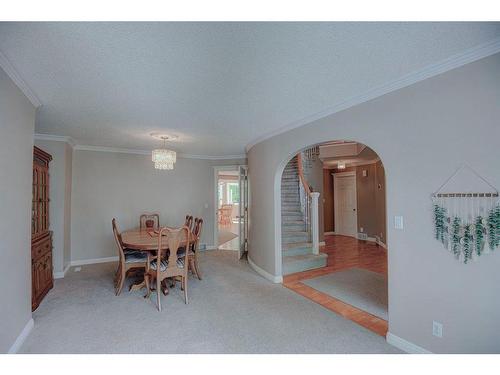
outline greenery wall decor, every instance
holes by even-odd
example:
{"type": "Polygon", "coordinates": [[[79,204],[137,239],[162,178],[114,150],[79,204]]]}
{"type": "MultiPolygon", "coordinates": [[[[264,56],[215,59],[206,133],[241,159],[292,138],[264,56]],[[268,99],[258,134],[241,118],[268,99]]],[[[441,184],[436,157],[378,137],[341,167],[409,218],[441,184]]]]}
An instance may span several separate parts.
{"type": "Polygon", "coordinates": [[[456,258],[461,260],[465,263],[474,258],[473,256],[481,256],[485,251],[485,244],[488,243],[488,250],[492,251],[496,249],[500,246],[500,206],[498,205],[490,210],[486,217],[478,215],[473,222],[464,221],[460,216],[449,216],[447,209],[434,203],[434,222],[435,238],[451,251],[456,258]]]}
{"type": "Polygon", "coordinates": [[[484,254],[496,250],[500,245],[500,211],[499,194],[497,190],[471,168],[465,165],[457,170],[432,196],[433,206],[434,238],[443,244],[454,256],[458,260],[467,263],[471,260],[475,260],[484,254]],[[468,192],[456,193],[458,186],[464,188],[467,183],[475,187],[468,186],[468,192]],[[489,190],[489,192],[478,193],[470,192],[477,188],[479,182],[481,189],[489,190]],[[449,193],[443,192],[445,185],[453,192],[449,193]],[[457,176],[462,177],[460,182],[456,184],[457,176]],[[465,171],[468,175],[464,176],[465,171]],[[453,183],[449,183],[454,179],[453,183]]]}

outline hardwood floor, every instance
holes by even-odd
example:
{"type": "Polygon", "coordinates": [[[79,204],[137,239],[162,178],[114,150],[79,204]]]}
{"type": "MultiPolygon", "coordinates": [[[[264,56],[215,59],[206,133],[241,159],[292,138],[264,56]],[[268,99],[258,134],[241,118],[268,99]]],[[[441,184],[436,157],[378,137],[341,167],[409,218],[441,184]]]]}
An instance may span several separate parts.
{"type": "Polygon", "coordinates": [[[388,329],[388,322],[382,319],[305,285],[301,281],[332,273],[354,267],[365,269],[385,275],[387,278],[387,254],[385,249],[371,242],[361,241],[351,237],[343,236],[330,235],[325,237],[325,246],[321,248],[321,252],[328,254],[328,261],[327,266],[322,268],[288,275],[284,277],[283,285],[301,295],[346,318],[380,335],[385,337],[388,329]]]}

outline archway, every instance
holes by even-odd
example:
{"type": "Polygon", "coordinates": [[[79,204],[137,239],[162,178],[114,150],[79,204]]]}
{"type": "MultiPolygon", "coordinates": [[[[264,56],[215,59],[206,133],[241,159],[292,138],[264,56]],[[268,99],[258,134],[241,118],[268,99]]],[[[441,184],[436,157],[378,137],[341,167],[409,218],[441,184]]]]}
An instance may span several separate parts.
{"type": "Polygon", "coordinates": [[[321,301],[337,301],[337,307],[351,312],[351,316],[359,320],[365,312],[365,322],[370,320],[370,315],[377,317],[374,330],[380,334],[386,334],[388,317],[387,288],[387,227],[385,177],[384,167],[377,153],[369,147],[359,142],[348,140],[337,140],[319,143],[302,149],[292,156],[288,156],[280,166],[275,183],[280,208],[276,210],[278,222],[275,227],[281,232],[276,235],[280,257],[284,285],[313,300],[321,296],[321,301]],[[319,195],[315,211],[314,194],[319,195]]]}

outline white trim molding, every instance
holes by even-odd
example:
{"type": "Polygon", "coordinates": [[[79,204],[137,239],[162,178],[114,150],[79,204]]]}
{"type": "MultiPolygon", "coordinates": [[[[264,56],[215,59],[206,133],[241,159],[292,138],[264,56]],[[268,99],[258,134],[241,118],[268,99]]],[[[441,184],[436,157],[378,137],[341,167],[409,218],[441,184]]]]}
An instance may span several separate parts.
{"type": "Polygon", "coordinates": [[[433,354],[432,352],[406,340],[389,332],[388,332],[386,336],[386,341],[390,344],[403,351],[410,354],[433,354]]]}
{"type": "MultiPolygon", "coordinates": [[[[131,149],[125,148],[107,147],[86,145],[82,145],[78,144],[73,148],[76,150],[117,153],[135,154],[142,155],[151,155],[151,150],[131,149]]],[[[229,155],[218,155],[214,156],[208,155],[199,155],[191,154],[179,153],[176,155],[180,158],[190,159],[213,160],[243,159],[247,159],[245,154],[229,155]]]]}
{"type": "Polygon", "coordinates": [[[10,62],[5,55],[0,50],[0,66],[15,84],[28,99],[33,105],[36,108],[40,107],[42,104],[38,97],[23,79],[10,62]]]}
{"type": "Polygon", "coordinates": [[[76,145],[76,143],[74,139],[68,136],[63,136],[46,134],[36,133],[34,135],[34,139],[36,140],[51,141],[65,142],[67,143],[74,148],[76,145]]]}
{"type": "Polygon", "coordinates": [[[247,259],[249,264],[253,270],[266,279],[274,283],[282,283],[283,281],[283,277],[281,276],[275,276],[269,273],[255,264],[250,257],[250,256],[247,255],[247,259]]]}
{"type": "Polygon", "coordinates": [[[26,339],[28,337],[34,326],[34,321],[31,317],[10,348],[9,349],[7,353],[9,354],[13,354],[17,353],[26,339]]]}
{"type": "MultiPolygon", "coordinates": [[[[37,133],[33,137],[37,140],[56,141],[65,142],[71,145],[75,150],[88,151],[101,152],[120,153],[142,155],[151,155],[151,150],[134,149],[114,147],[95,146],[89,145],[78,144],[76,140],[69,136],[65,136],[37,133]]],[[[223,155],[217,155],[213,156],[209,155],[202,155],[179,153],[176,155],[180,158],[190,159],[213,160],[247,159],[245,154],[223,155]]]]}
{"type": "Polygon", "coordinates": [[[69,262],[62,272],[55,272],[53,273],[54,279],[59,279],[64,278],[69,269],[70,269],[71,265],[69,262]]]}
{"type": "Polygon", "coordinates": [[[108,257],[89,259],[83,260],[79,260],[71,261],[70,263],[70,267],[77,266],[87,265],[92,264],[105,263],[118,261],[118,256],[114,256],[112,257],[108,257]]]}
{"type": "Polygon", "coordinates": [[[302,126],[349,108],[376,98],[389,93],[454,69],[500,52],[500,38],[496,38],[488,42],[476,46],[418,70],[381,85],[375,87],[357,95],[351,97],[319,112],[279,128],[266,133],[254,139],[246,147],[247,152],[255,145],[265,140],[288,131],[302,126]]]}

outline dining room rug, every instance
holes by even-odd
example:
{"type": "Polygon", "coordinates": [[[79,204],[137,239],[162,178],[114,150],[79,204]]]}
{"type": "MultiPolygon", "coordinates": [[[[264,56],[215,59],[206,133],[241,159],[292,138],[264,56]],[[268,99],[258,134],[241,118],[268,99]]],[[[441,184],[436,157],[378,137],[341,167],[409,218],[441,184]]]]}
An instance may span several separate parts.
{"type": "Polygon", "coordinates": [[[387,282],[384,276],[375,272],[358,268],[351,268],[346,270],[331,273],[323,276],[301,281],[302,283],[328,295],[385,320],[388,320],[388,303],[387,282]]]}

